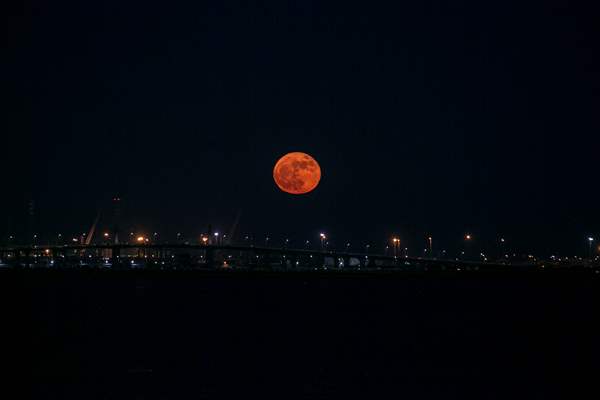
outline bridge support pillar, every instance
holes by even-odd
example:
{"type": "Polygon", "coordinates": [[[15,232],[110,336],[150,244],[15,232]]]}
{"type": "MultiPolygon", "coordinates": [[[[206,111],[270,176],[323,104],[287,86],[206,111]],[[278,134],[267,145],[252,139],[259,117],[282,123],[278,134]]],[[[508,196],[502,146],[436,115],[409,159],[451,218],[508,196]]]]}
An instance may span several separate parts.
{"type": "Polygon", "coordinates": [[[376,267],[375,258],[373,257],[369,257],[368,261],[367,259],[367,263],[366,267],[369,268],[374,268],[376,267]]]}
{"type": "Polygon", "coordinates": [[[121,266],[120,253],[120,247],[118,246],[112,246],[111,249],[111,259],[112,267],[113,269],[118,268],[121,266]]]}
{"type": "Polygon", "coordinates": [[[209,247],[210,248],[207,248],[205,252],[206,266],[209,268],[214,268],[216,267],[215,262],[215,258],[214,249],[209,247]]]}
{"type": "Polygon", "coordinates": [[[345,268],[349,268],[350,266],[350,257],[348,256],[344,256],[343,259],[343,267],[345,268]]]}
{"type": "Polygon", "coordinates": [[[316,258],[316,267],[318,268],[322,268],[326,267],[325,262],[325,256],[323,255],[318,255],[316,258]]]}

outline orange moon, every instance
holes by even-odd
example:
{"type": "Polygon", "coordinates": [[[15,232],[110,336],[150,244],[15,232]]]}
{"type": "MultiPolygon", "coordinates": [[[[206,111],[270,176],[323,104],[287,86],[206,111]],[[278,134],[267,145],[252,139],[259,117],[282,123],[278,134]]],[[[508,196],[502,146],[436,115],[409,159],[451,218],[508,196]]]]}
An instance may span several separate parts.
{"type": "Polygon", "coordinates": [[[283,191],[292,194],[304,194],[310,192],[316,188],[319,183],[321,176],[321,170],[319,165],[315,159],[306,153],[298,152],[292,152],[285,155],[278,160],[273,170],[273,177],[278,187],[283,191]]]}

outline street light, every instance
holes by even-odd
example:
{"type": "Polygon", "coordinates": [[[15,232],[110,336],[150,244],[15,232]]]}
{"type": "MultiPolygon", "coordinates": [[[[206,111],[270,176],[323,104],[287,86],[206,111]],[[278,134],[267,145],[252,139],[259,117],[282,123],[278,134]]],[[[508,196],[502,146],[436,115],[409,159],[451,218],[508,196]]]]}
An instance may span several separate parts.
{"type": "Polygon", "coordinates": [[[324,233],[320,233],[319,235],[321,243],[321,249],[324,250],[325,245],[326,235],[324,233]]]}
{"type": "Polygon", "coordinates": [[[430,236],[428,237],[429,249],[429,256],[432,257],[433,257],[432,246],[432,237],[430,236]]]}
{"type": "Polygon", "coordinates": [[[400,244],[400,239],[396,237],[395,237],[391,239],[393,240],[392,241],[394,249],[394,257],[397,257],[398,255],[398,251],[400,244]]]}
{"type": "Polygon", "coordinates": [[[593,258],[592,257],[592,244],[594,240],[594,238],[590,237],[588,237],[589,247],[589,259],[593,258]]]}
{"type": "Polygon", "coordinates": [[[501,258],[503,253],[504,253],[504,247],[505,240],[504,238],[500,238],[499,240],[498,251],[498,259],[500,259],[501,258]]]}
{"type": "Polygon", "coordinates": [[[466,259],[467,258],[470,256],[470,252],[468,247],[468,243],[472,240],[472,238],[471,234],[467,233],[464,238],[465,238],[465,251],[463,252],[463,256],[464,254],[466,259]]]}

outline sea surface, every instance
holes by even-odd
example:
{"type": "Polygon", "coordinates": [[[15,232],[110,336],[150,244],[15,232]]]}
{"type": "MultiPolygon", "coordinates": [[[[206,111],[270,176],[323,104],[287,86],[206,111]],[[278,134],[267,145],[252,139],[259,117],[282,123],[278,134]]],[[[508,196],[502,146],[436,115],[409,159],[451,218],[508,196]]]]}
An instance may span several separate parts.
{"type": "Polygon", "coordinates": [[[423,273],[419,274],[265,273],[170,271],[87,271],[9,270],[0,270],[0,298],[7,343],[19,353],[13,364],[14,371],[27,379],[27,399],[170,399],[237,398],[323,399],[327,398],[498,399],[599,398],[600,330],[598,326],[599,276],[585,273],[423,273]]]}

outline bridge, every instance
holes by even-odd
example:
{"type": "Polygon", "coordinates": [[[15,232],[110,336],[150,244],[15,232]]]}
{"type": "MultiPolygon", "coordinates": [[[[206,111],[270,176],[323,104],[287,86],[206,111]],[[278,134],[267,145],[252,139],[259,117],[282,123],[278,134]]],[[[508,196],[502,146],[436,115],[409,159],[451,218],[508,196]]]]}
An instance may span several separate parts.
{"type": "Polygon", "coordinates": [[[145,244],[107,244],[0,247],[0,266],[11,268],[99,268],[122,269],[188,269],[211,270],[221,269],[240,270],[268,270],[297,271],[317,270],[340,271],[430,271],[533,270],[556,267],[547,263],[514,264],[426,258],[414,258],[362,253],[248,246],[189,244],[170,244],[143,243],[145,244]]]}

